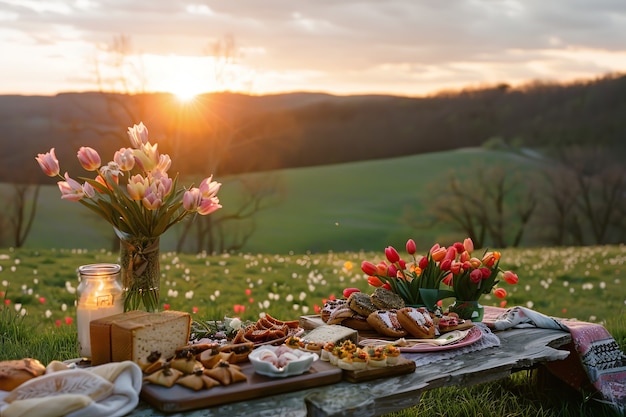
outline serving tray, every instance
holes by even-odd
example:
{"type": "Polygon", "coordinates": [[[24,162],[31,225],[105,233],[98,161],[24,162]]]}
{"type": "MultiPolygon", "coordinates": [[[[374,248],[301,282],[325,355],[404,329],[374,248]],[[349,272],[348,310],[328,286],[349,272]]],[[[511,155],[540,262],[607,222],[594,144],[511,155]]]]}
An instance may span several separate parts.
{"type": "Polygon", "coordinates": [[[161,411],[171,413],[210,407],[238,401],[243,401],[270,395],[288,392],[336,383],[342,380],[343,371],[339,368],[317,359],[311,366],[310,370],[300,375],[283,378],[272,378],[255,373],[253,366],[250,362],[238,364],[244,374],[248,377],[247,381],[224,386],[217,386],[206,390],[196,391],[178,385],[168,388],[144,382],[140,396],[145,401],[153,407],[161,411]]]}

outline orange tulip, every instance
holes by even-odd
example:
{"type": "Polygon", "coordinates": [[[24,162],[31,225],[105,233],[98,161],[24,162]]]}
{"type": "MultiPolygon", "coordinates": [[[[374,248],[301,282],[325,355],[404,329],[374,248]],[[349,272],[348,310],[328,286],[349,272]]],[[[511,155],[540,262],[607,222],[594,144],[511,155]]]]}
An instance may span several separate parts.
{"type": "Polygon", "coordinates": [[[507,291],[503,288],[497,288],[494,290],[494,294],[497,298],[501,299],[504,299],[507,295],[507,291]]]}

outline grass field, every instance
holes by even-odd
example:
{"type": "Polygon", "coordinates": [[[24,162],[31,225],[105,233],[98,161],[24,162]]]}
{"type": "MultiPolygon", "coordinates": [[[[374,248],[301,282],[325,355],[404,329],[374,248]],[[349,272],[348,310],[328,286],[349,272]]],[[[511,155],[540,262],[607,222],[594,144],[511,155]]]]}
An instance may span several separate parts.
{"type": "MultiPolygon", "coordinates": [[[[308,255],[238,254],[213,256],[162,252],[162,306],[190,312],[195,320],[219,319],[228,315],[254,320],[262,310],[282,319],[293,319],[306,314],[313,314],[326,298],[339,295],[347,285],[368,290],[366,282],[358,267],[362,259],[379,259],[383,254],[370,252],[335,252],[308,255]]],[[[79,265],[96,262],[117,262],[117,255],[104,250],[61,250],[1,249],[0,254],[0,293],[5,299],[0,308],[0,360],[34,356],[44,362],[78,357],[75,318],[75,289],[78,284],[76,270],[79,265]]],[[[606,246],[578,248],[503,250],[503,266],[517,270],[520,280],[517,286],[505,286],[509,291],[508,305],[525,305],[547,314],[603,323],[624,349],[626,345],[626,303],[623,287],[626,246],[606,246]]],[[[555,385],[537,385],[536,374],[519,373],[504,381],[467,388],[445,388],[426,393],[418,406],[392,415],[396,417],[422,416],[550,417],[615,416],[612,410],[583,396],[567,394],[555,385]]],[[[495,299],[483,298],[484,305],[499,305],[495,299]]]]}
{"type": "MultiPolygon", "coordinates": [[[[303,314],[314,314],[330,296],[340,297],[344,287],[358,287],[365,291],[369,290],[359,264],[364,260],[380,261],[384,254],[369,252],[331,252],[324,254],[295,255],[246,253],[215,255],[161,252],[161,301],[172,309],[190,312],[197,317],[219,319],[245,308],[239,315],[244,319],[256,319],[263,310],[279,318],[293,318],[303,314]]],[[[626,268],[626,246],[615,246],[502,250],[501,267],[516,271],[520,278],[518,285],[501,284],[509,291],[507,306],[523,305],[549,315],[603,323],[624,315],[626,310],[626,296],[623,290],[626,268]]],[[[42,325],[54,326],[55,322],[74,317],[75,288],[78,284],[76,268],[82,264],[119,261],[117,254],[102,250],[60,250],[2,249],[0,253],[0,296],[4,296],[6,305],[42,325]]],[[[485,295],[480,301],[486,305],[499,305],[500,300],[485,295]]]]}

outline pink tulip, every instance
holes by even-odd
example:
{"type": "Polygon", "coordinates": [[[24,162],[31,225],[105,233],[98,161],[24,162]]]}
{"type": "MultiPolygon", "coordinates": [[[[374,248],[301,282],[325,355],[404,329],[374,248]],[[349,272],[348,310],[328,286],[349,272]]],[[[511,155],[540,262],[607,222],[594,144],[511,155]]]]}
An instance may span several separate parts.
{"type": "Polygon", "coordinates": [[[193,212],[197,210],[200,204],[201,200],[201,194],[199,188],[192,188],[184,192],[183,199],[183,206],[185,210],[193,212]]]}
{"type": "Polygon", "coordinates": [[[212,176],[204,179],[201,183],[199,187],[201,193],[204,198],[211,198],[216,196],[222,184],[212,180],[212,176]]]}
{"type": "Polygon", "coordinates": [[[66,181],[62,181],[56,182],[61,192],[61,198],[72,201],[78,201],[82,199],[85,194],[82,185],[73,179],[69,177],[68,173],[65,173],[65,177],[66,181]]]}
{"type": "Polygon", "coordinates": [[[134,148],[138,149],[144,144],[148,143],[148,129],[144,126],[142,122],[138,125],[135,124],[132,128],[128,127],[128,134],[131,144],[134,148]]]}
{"type": "Polygon", "coordinates": [[[77,157],[81,165],[85,170],[90,171],[96,171],[101,165],[101,159],[97,151],[90,147],[81,147],[77,153],[77,157]]]}
{"type": "Polygon", "coordinates": [[[206,215],[210,214],[223,207],[219,204],[219,200],[216,196],[212,198],[203,198],[201,201],[197,211],[200,215],[206,215]]]}
{"type": "Polygon", "coordinates": [[[43,154],[38,154],[36,159],[45,175],[52,177],[59,175],[60,169],[59,163],[55,155],[55,149],[51,148],[50,152],[43,154]]]}
{"type": "Polygon", "coordinates": [[[406,250],[408,254],[413,255],[416,253],[416,245],[413,239],[409,239],[406,243],[406,250]]]}
{"type": "Polygon", "coordinates": [[[153,188],[154,187],[149,187],[141,201],[144,207],[149,210],[156,210],[162,206],[163,202],[153,188]]]}
{"type": "Polygon", "coordinates": [[[472,239],[468,237],[463,241],[463,245],[466,251],[470,253],[472,253],[474,250],[474,245],[472,239]]]}
{"type": "Polygon", "coordinates": [[[115,152],[113,161],[118,164],[119,168],[123,171],[130,171],[134,168],[135,164],[135,158],[132,149],[128,148],[122,148],[115,152]]]}
{"type": "Polygon", "coordinates": [[[168,171],[171,166],[171,160],[170,156],[166,154],[161,154],[163,155],[159,155],[159,160],[157,165],[155,169],[164,173],[168,171]]]}
{"type": "Polygon", "coordinates": [[[400,259],[400,257],[396,249],[391,246],[387,246],[389,247],[385,248],[385,253],[386,257],[389,262],[394,263],[398,262],[400,259]]]}

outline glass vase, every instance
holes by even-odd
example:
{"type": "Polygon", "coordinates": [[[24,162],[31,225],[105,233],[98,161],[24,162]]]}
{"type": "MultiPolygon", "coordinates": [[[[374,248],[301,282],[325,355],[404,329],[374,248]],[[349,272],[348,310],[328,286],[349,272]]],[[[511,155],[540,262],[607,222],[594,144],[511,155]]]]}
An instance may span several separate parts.
{"type": "Polygon", "coordinates": [[[152,312],[158,311],[160,300],[160,237],[132,236],[116,230],[117,235],[120,239],[120,260],[124,301],[124,311],[141,310],[152,312]]]}
{"type": "Polygon", "coordinates": [[[462,319],[466,320],[470,320],[473,322],[481,322],[483,318],[484,314],[484,307],[476,300],[462,301],[464,300],[455,300],[453,304],[448,307],[448,311],[455,313],[462,319]]]}

